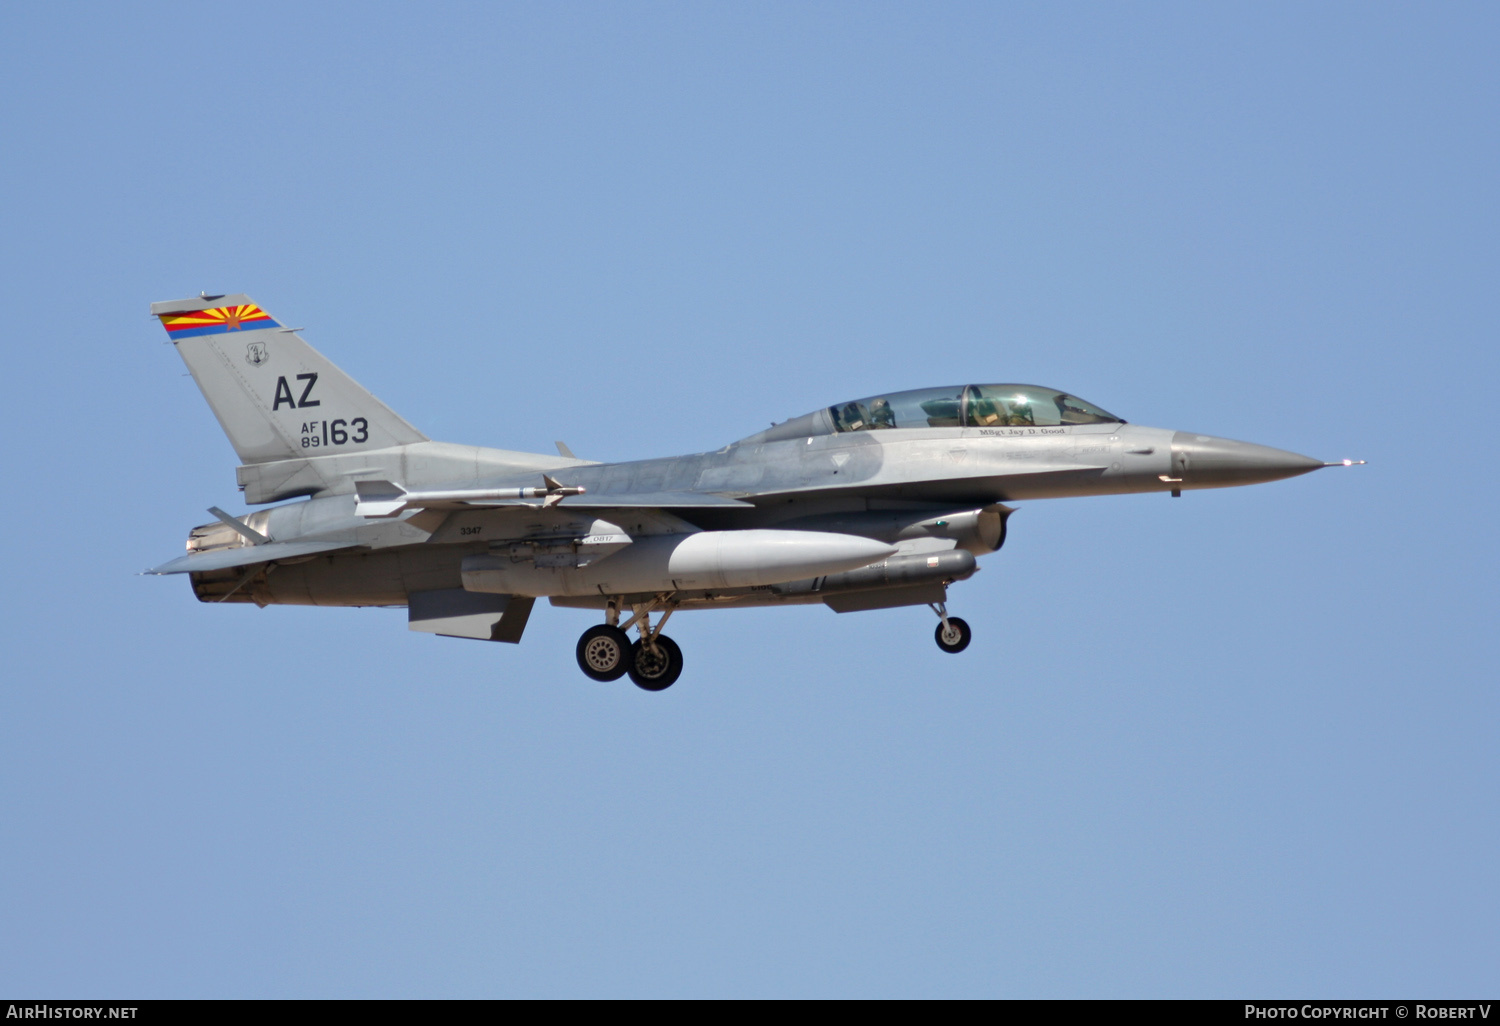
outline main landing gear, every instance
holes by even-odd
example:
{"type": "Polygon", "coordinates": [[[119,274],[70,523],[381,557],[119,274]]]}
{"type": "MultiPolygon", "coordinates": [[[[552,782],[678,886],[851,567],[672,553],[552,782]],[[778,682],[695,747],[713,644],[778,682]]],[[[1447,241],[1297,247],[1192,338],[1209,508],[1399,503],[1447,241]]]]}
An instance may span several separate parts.
{"type": "Polygon", "coordinates": [[[671,686],[680,676],[683,666],[682,651],[672,639],[659,633],[676,606],[665,593],[652,602],[632,606],[634,615],[621,627],[619,623],[619,606],[612,601],[607,609],[607,623],[590,628],[580,638],[576,650],[579,666],[588,677],[599,681],[612,681],[628,674],[637,686],[648,691],[661,691],[671,686]],[[654,630],[650,621],[651,614],[658,606],[665,609],[654,630]],[[632,643],[626,631],[633,625],[637,628],[640,639],[632,643]]]}
{"type": "Polygon", "coordinates": [[[935,603],[931,607],[940,619],[935,635],[936,643],[944,652],[955,654],[964,650],[969,644],[972,638],[972,632],[968,624],[961,618],[947,616],[945,603],[935,603]]]}
{"type": "Polygon", "coordinates": [[[627,671],[631,654],[632,644],[627,633],[616,626],[606,624],[593,627],[584,632],[577,645],[576,653],[579,666],[587,676],[598,681],[613,681],[624,675],[627,671]]]}

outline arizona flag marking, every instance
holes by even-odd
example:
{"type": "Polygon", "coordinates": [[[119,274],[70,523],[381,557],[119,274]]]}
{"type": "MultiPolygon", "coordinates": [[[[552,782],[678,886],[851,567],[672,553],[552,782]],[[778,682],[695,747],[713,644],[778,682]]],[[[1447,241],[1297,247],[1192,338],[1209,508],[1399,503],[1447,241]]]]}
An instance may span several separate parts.
{"type": "Polygon", "coordinates": [[[253,303],[212,308],[205,310],[163,314],[159,318],[173,340],[204,335],[246,330],[255,330],[280,326],[264,311],[253,303]]]}

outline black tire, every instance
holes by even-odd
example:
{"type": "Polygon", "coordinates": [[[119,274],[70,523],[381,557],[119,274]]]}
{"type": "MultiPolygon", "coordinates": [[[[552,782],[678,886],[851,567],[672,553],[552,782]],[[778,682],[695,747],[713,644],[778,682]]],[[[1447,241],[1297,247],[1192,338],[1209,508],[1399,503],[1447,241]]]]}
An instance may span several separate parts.
{"type": "Polygon", "coordinates": [[[936,643],[945,652],[956,654],[964,650],[969,644],[972,638],[972,633],[970,627],[963,619],[955,617],[949,617],[946,624],[939,622],[935,634],[936,643]]]}
{"type": "Polygon", "coordinates": [[[655,639],[655,652],[650,651],[638,640],[632,646],[628,672],[633,682],[639,687],[648,691],[661,691],[671,686],[680,676],[683,666],[682,652],[675,642],[665,635],[658,635],[655,639]]]}
{"type": "Polygon", "coordinates": [[[629,670],[633,654],[632,644],[627,634],[616,626],[598,625],[584,632],[576,646],[576,656],[580,668],[590,678],[604,682],[616,680],[625,675],[629,670]]]}

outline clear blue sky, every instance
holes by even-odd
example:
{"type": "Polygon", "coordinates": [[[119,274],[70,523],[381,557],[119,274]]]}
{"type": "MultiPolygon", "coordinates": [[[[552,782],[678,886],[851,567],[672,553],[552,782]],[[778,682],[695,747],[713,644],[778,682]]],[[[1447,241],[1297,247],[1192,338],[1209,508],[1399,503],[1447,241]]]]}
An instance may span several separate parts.
{"type": "Polygon", "coordinates": [[[0,13],[0,298],[7,312],[0,753],[0,992],[41,996],[1002,996],[1484,996],[1500,985],[1495,426],[1500,89],[1494,4],[797,4],[7,4],[0,13]],[[434,438],[615,460],[715,448],[787,416],[881,390],[969,381],[1034,381],[1069,390],[1139,423],[1207,432],[1371,465],[1240,490],[1024,504],[1005,550],[950,596],[977,636],[961,657],[939,653],[925,608],[839,616],[821,608],[682,614],[671,625],[688,661],[682,682],[660,696],[583,679],[571,651],[591,614],[540,606],[519,648],[409,634],[401,612],[199,605],[183,580],[132,576],[175,555],[211,503],[239,511],[231,451],[147,306],[200,292],[246,291],[434,438]]]}

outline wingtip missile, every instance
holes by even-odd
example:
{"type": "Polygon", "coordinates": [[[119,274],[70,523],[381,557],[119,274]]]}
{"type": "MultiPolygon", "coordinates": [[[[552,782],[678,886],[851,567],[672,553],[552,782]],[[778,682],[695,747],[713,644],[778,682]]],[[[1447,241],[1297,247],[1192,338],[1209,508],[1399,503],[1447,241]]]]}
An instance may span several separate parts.
{"type": "Polygon", "coordinates": [[[375,480],[365,479],[355,481],[356,500],[355,515],[367,518],[386,518],[393,517],[406,509],[409,493],[400,485],[388,480],[375,480]]]}

